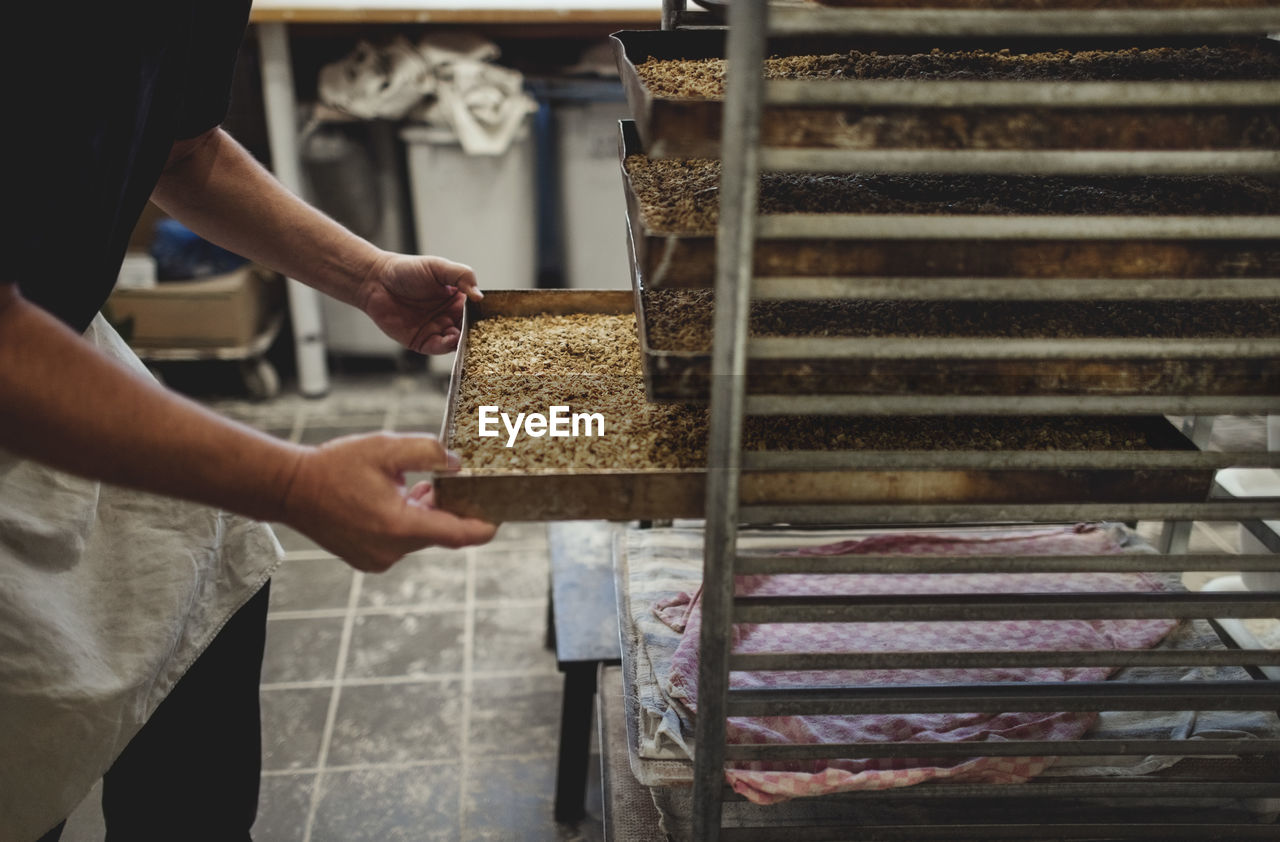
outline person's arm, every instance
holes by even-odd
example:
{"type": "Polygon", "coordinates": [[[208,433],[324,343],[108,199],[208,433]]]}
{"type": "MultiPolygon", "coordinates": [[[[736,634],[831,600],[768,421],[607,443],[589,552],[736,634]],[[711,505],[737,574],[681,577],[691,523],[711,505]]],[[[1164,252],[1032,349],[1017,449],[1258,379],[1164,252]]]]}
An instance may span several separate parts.
{"type": "Polygon", "coordinates": [[[474,273],[466,266],[443,258],[400,255],[376,248],[289,192],[226,132],[218,128],[176,144],[152,198],[157,206],[208,240],[365,311],[383,331],[411,349],[424,353],[444,353],[456,347],[465,297],[481,298],[474,273]]]}
{"type": "Polygon", "coordinates": [[[256,518],[286,522],[360,569],[383,570],[408,552],[428,545],[461,546],[490,539],[493,526],[433,510],[419,494],[404,493],[404,472],[448,469],[452,462],[434,437],[377,435],[342,439],[317,448],[292,445],[225,419],[108,359],[67,327],[22,298],[15,284],[0,284],[0,448],[67,471],[116,484],[205,503],[256,518]]]}

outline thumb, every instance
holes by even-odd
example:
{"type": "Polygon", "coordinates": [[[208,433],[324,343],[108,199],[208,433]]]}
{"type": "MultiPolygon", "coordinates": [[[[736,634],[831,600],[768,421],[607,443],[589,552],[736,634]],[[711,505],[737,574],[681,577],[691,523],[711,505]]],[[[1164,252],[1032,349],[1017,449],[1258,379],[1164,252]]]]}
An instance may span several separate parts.
{"type": "Polygon", "coordinates": [[[457,455],[445,449],[435,436],[427,434],[399,434],[391,438],[393,444],[389,454],[389,467],[396,473],[427,471],[455,471],[461,467],[461,461],[457,455]]]}

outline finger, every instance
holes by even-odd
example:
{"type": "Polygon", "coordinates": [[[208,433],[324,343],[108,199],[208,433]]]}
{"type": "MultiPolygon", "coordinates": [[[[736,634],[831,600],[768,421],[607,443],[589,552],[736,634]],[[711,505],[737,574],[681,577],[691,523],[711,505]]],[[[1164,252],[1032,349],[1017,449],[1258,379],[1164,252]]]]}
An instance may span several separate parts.
{"type": "Polygon", "coordinates": [[[420,526],[423,530],[422,534],[432,542],[441,546],[456,548],[486,543],[492,539],[496,533],[498,526],[475,518],[461,518],[454,514],[437,509],[420,510],[420,526]]]}
{"type": "Polygon", "coordinates": [[[455,454],[446,450],[434,435],[406,433],[389,436],[392,446],[389,454],[390,468],[396,472],[433,471],[457,471],[462,466],[459,457],[455,454]]]}
{"type": "Polygon", "coordinates": [[[434,355],[447,353],[455,351],[460,340],[460,331],[455,327],[449,327],[441,333],[430,336],[423,342],[423,349],[426,353],[434,355]]]}
{"type": "Polygon", "coordinates": [[[453,263],[454,273],[451,284],[461,291],[471,300],[478,301],[482,300],[484,296],[478,286],[478,280],[476,274],[472,268],[464,264],[453,263]]]}
{"type": "Polygon", "coordinates": [[[422,505],[429,505],[433,498],[433,486],[431,482],[427,481],[420,481],[413,486],[407,493],[406,498],[409,502],[422,505]]]}

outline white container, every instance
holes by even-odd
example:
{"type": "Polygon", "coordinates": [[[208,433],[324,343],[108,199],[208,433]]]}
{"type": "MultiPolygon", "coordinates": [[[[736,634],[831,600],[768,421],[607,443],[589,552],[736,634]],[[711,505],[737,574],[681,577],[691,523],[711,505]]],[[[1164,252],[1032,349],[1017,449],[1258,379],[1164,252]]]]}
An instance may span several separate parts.
{"type": "Polygon", "coordinates": [[[533,144],[527,131],[522,132],[503,156],[470,156],[464,152],[451,131],[412,125],[400,133],[407,146],[411,198],[418,251],[468,264],[475,270],[482,289],[534,288],[536,278],[536,189],[533,144]]]}
{"type": "Polygon", "coordinates": [[[629,289],[631,285],[626,243],[625,222],[626,207],[618,151],[618,120],[630,117],[625,101],[558,102],[555,106],[559,184],[562,206],[565,283],[570,288],[606,289],[629,289]]]}
{"type": "MultiPolygon", "coordinates": [[[[502,156],[472,156],[465,153],[451,130],[411,125],[400,132],[406,144],[411,198],[418,253],[444,257],[473,267],[482,290],[532,288],[536,285],[537,256],[535,149],[526,125],[502,156]]],[[[447,375],[452,369],[453,354],[430,357],[429,371],[447,375]]]]}

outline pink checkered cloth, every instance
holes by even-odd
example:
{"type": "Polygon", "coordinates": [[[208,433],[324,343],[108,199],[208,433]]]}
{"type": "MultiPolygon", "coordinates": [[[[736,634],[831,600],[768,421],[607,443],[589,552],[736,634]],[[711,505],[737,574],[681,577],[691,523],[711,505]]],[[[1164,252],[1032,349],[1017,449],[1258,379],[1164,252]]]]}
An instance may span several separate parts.
{"type": "MultiPolygon", "coordinates": [[[[1173,620],[1024,621],[971,622],[742,624],[735,627],[733,650],[744,653],[816,653],[884,651],[1067,650],[1136,649],[1153,647],[1177,625],[1173,620]]],[[[749,744],[908,741],[1076,740],[1091,727],[1096,714],[1084,712],[943,714],[815,715],[728,719],[728,742],[749,744]]],[[[922,757],[737,763],[726,770],[727,779],[736,792],[759,804],[844,791],[903,787],[934,779],[1018,784],[1036,776],[1054,762],[1053,756],[931,760],[922,757]]],[[[1147,574],[1092,573],[1074,574],[1025,574],[782,575],[737,577],[738,595],[940,594],[1110,592],[1152,592],[1168,590],[1166,584],[1147,574]]],[[[1083,525],[1030,531],[962,534],[893,533],[779,554],[786,555],[885,554],[946,555],[996,555],[1112,554],[1122,552],[1107,530],[1083,525]]],[[[1104,680],[1113,670],[1109,668],[944,669],[731,673],[732,688],[1077,681],[1104,680]]],[[[656,615],[683,636],[673,657],[669,689],[672,698],[696,714],[700,613],[700,595],[686,593],[654,604],[656,615]]]]}

